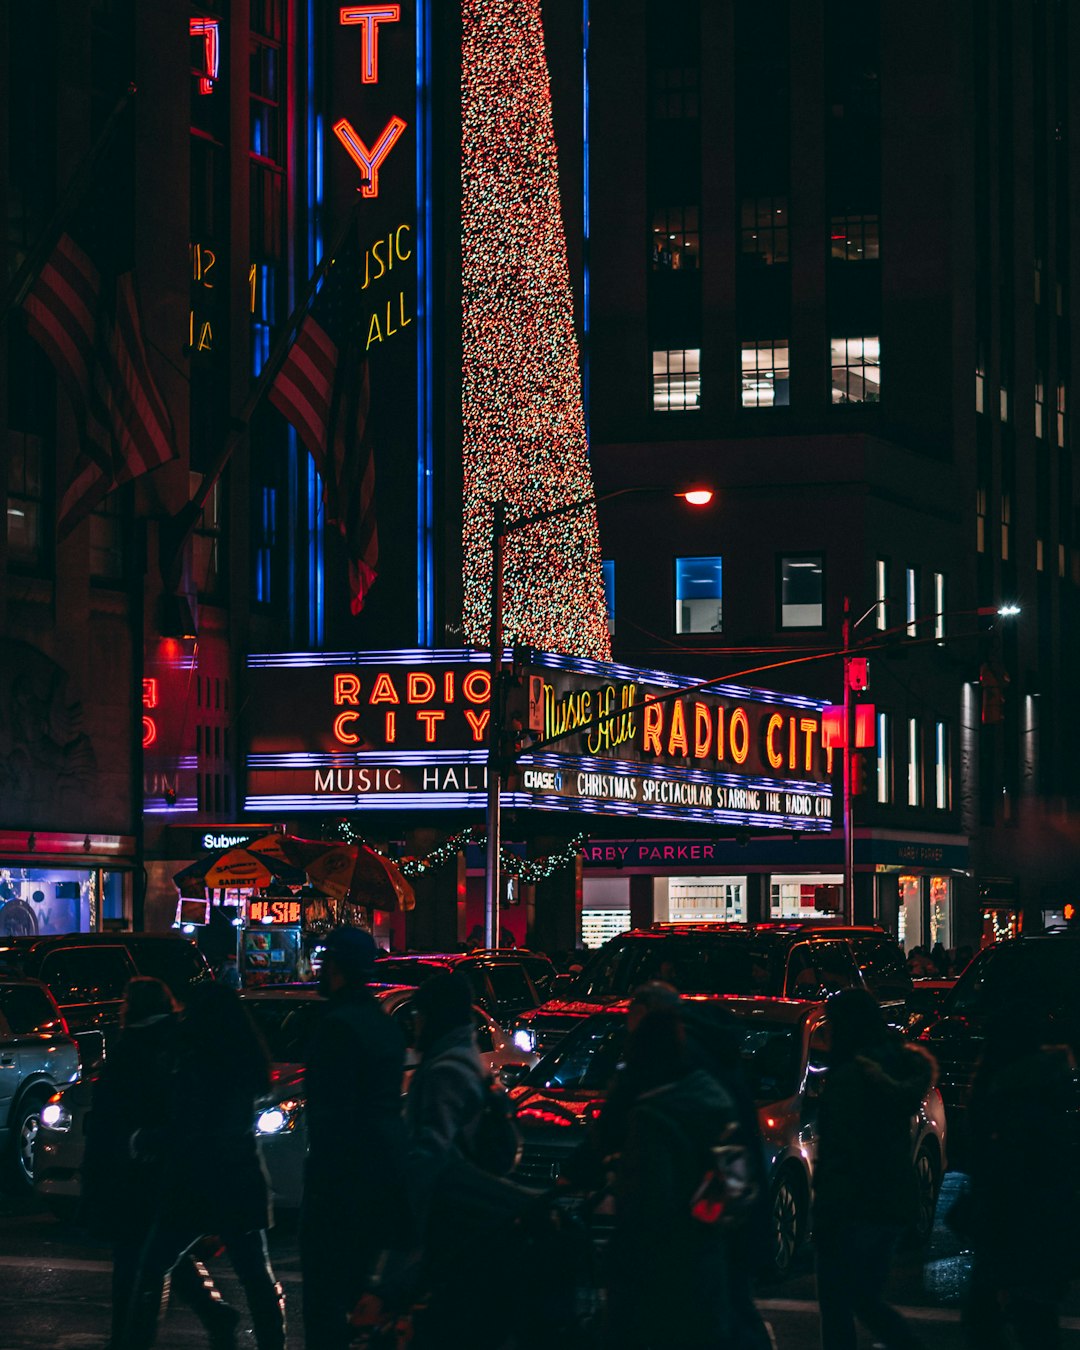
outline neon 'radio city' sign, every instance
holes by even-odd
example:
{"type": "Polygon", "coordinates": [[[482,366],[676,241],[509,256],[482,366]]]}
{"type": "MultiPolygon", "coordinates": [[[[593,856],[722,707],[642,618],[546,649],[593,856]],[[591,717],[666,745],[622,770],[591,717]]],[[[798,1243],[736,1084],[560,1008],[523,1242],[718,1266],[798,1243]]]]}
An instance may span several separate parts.
{"type": "MultiPolygon", "coordinates": [[[[822,704],[808,698],[723,685],[703,690],[684,677],[529,652],[520,683],[509,694],[507,721],[519,751],[504,793],[506,805],[774,825],[778,828],[831,828],[831,751],[821,746],[822,704]]],[[[248,809],[336,810],[354,806],[438,809],[481,807],[486,789],[491,683],[485,652],[409,650],[352,654],[288,653],[249,657],[247,680],[248,809]]]]}

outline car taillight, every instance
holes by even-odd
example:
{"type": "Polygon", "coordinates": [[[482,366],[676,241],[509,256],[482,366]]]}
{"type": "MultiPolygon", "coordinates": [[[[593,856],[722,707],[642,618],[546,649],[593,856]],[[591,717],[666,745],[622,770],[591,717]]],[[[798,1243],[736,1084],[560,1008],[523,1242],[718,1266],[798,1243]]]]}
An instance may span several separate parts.
{"type": "Polygon", "coordinates": [[[520,1110],[517,1114],[518,1119],[530,1119],[542,1124],[558,1126],[572,1126],[572,1120],[563,1114],[537,1106],[528,1106],[520,1110]]]}

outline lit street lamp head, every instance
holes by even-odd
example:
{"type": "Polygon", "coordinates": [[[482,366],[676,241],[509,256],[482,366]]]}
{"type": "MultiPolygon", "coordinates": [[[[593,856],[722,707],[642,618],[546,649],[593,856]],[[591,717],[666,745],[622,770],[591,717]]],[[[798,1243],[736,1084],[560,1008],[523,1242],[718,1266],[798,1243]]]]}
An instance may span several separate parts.
{"type": "Polygon", "coordinates": [[[701,487],[674,494],[686,501],[691,506],[704,506],[709,504],[713,501],[715,494],[711,488],[701,487]]]}

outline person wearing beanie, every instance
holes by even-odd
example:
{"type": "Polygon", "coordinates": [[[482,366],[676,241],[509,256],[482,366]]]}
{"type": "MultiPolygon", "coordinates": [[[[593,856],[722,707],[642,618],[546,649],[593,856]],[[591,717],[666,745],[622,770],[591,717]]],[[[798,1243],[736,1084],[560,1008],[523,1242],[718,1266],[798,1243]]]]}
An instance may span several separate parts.
{"type": "Polygon", "coordinates": [[[409,1244],[412,1229],[407,1189],[405,1133],[401,1115],[401,1095],[405,1056],[404,1038],[369,990],[377,949],[371,934],[359,928],[339,927],[328,935],[324,949],[319,989],[330,1005],[309,1045],[305,1071],[305,1089],[308,1142],[300,1233],[305,1339],[311,1350],[344,1350],[350,1339],[348,1316],[361,1297],[382,1250],[409,1244]]]}

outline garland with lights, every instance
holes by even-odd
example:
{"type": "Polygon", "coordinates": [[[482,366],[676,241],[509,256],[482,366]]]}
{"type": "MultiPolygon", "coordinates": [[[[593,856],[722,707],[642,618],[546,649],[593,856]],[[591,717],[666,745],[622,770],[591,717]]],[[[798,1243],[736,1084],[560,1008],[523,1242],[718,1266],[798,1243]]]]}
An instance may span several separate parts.
{"type": "Polygon", "coordinates": [[[463,456],[463,619],[466,642],[486,648],[490,635],[492,503],[506,501],[508,523],[579,501],[587,506],[505,535],[503,632],[507,643],[595,659],[610,659],[599,536],[585,429],[578,350],[562,213],[540,0],[463,0],[462,120],[463,456]]]}
{"type": "MultiPolygon", "coordinates": [[[[346,843],[362,845],[380,856],[395,862],[404,876],[411,880],[439,869],[451,861],[470,843],[482,848],[486,847],[486,834],[481,827],[472,827],[451,836],[442,844],[421,857],[409,855],[401,858],[394,858],[354,831],[346,819],[338,824],[338,836],[346,843]]],[[[523,859],[503,848],[500,857],[500,870],[504,875],[516,877],[521,883],[531,885],[548,879],[572,863],[582,851],[588,839],[587,834],[579,833],[561,851],[533,860],[523,859]]]]}

